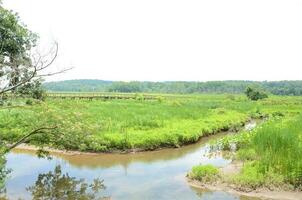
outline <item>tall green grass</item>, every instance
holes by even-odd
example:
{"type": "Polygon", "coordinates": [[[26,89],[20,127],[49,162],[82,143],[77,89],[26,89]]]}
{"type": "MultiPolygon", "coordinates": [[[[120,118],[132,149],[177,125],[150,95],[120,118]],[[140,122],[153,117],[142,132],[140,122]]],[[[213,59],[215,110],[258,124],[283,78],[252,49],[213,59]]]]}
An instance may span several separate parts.
{"type": "Polygon", "coordinates": [[[292,184],[297,185],[302,185],[302,116],[297,117],[297,118],[284,121],[281,120],[273,121],[265,125],[258,129],[253,137],[252,142],[252,148],[256,151],[258,158],[259,163],[258,167],[261,173],[265,174],[269,172],[269,171],[273,171],[284,176],[286,181],[292,184]]]}
{"type": "Polygon", "coordinates": [[[213,144],[212,147],[214,151],[219,150],[237,150],[234,159],[243,161],[245,163],[241,171],[238,175],[234,175],[230,180],[238,185],[248,188],[256,189],[258,187],[278,187],[286,185],[291,187],[298,188],[302,187],[302,114],[288,115],[281,117],[272,115],[268,121],[251,132],[242,132],[239,134],[227,136],[213,144]]]}
{"type": "Polygon", "coordinates": [[[189,178],[196,180],[201,181],[204,183],[210,183],[214,182],[219,179],[220,174],[218,168],[215,167],[211,165],[196,165],[198,166],[194,166],[188,175],[189,178]]]}
{"type": "Polygon", "coordinates": [[[68,149],[86,151],[105,151],[135,149],[141,149],[145,150],[166,147],[177,147],[198,141],[200,137],[210,135],[220,131],[238,127],[251,117],[259,117],[265,115],[272,115],[279,112],[290,115],[301,110],[302,104],[299,103],[302,98],[296,97],[272,97],[269,99],[255,102],[247,100],[244,96],[236,95],[231,96],[227,95],[176,95],[171,98],[150,101],[138,100],[113,100],[105,101],[95,100],[91,101],[85,100],[48,100],[44,102],[36,102],[32,105],[22,105],[22,100],[12,103],[21,105],[23,107],[0,108],[0,139],[11,142],[15,141],[23,135],[36,127],[57,125],[59,128],[51,134],[45,135],[37,135],[29,143],[38,145],[40,144],[62,149],[68,149]]]}

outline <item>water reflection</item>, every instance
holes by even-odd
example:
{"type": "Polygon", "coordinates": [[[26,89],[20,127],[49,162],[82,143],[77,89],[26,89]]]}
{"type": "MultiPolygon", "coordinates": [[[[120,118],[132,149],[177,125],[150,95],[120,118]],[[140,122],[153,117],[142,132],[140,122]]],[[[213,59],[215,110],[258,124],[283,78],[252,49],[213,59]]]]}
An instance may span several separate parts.
{"type": "MultiPolygon", "coordinates": [[[[210,140],[215,140],[224,136],[228,134],[233,134],[235,132],[227,131],[208,137],[204,137],[198,142],[194,144],[184,146],[180,148],[171,148],[163,149],[156,151],[149,151],[136,153],[124,154],[113,153],[95,154],[76,154],[68,153],[70,154],[63,153],[59,153],[53,152],[51,154],[66,161],[75,167],[83,167],[92,169],[103,168],[107,168],[119,166],[124,166],[125,170],[133,163],[139,162],[148,164],[149,163],[164,161],[169,161],[186,158],[186,156],[195,155],[197,162],[201,157],[200,153],[210,150],[205,146],[210,140]]],[[[33,150],[17,149],[13,150],[15,154],[27,154],[34,155],[37,153],[33,150]]],[[[243,129],[248,130],[254,129],[258,122],[259,121],[252,121],[249,123],[247,123],[243,129]]]]}
{"type": "MultiPolygon", "coordinates": [[[[209,150],[203,145],[208,144],[209,140],[214,140],[220,138],[230,132],[225,132],[223,133],[217,134],[210,137],[206,137],[201,140],[197,143],[184,146],[180,148],[171,148],[163,149],[155,151],[150,151],[134,153],[127,154],[111,153],[92,154],[62,153],[52,152],[51,155],[62,159],[66,161],[74,167],[95,169],[100,168],[108,168],[112,167],[123,166],[125,170],[133,163],[139,162],[148,164],[149,163],[159,162],[164,161],[170,161],[175,160],[186,157],[188,155],[198,153],[197,157],[201,157],[200,152],[202,146],[202,152],[209,150]]],[[[24,154],[36,156],[36,152],[34,150],[18,149],[19,148],[12,150],[16,154],[24,154]]]]}
{"type": "Polygon", "coordinates": [[[102,180],[98,178],[94,179],[92,183],[86,183],[84,179],[76,179],[75,177],[71,177],[68,173],[64,174],[62,173],[61,166],[57,165],[54,170],[47,173],[41,174],[38,175],[38,178],[34,185],[27,188],[27,189],[31,194],[33,200],[41,200],[39,199],[47,200],[51,200],[55,199],[66,200],[72,199],[73,200],[92,200],[109,199],[109,197],[104,197],[100,195],[101,191],[105,189],[105,186],[102,180]]]}
{"type": "Polygon", "coordinates": [[[5,197],[6,193],[5,186],[5,182],[7,178],[7,174],[9,173],[9,170],[6,169],[6,162],[0,149],[0,200],[4,200],[8,198],[5,197]]]}
{"type": "MultiPolygon", "coordinates": [[[[68,182],[67,186],[72,188],[71,193],[78,192],[83,183],[86,188],[92,184],[95,177],[102,177],[106,184],[106,190],[102,189],[97,198],[101,198],[104,196],[110,196],[114,199],[136,200],[145,199],[171,199],[175,200],[180,199],[226,199],[234,200],[242,198],[238,196],[222,192],[212,192],[190,187],[187,183],[185,176],[192,166],[198,164],[212,164],[219,167],[228,164],[230,160],[223,158],[221,154],[210,157],[206,155],[210,149],[206,144],[210,138],[216,139],[228,133],[226,133],[207,138],[204,138],[198,143],[177,149],[167,149],[151,152],[144,152],[133,154],[78,154],[72,155],[68,154],[54,153],[54,157],[52,160],[42,159],[38,159],[33,151],[17,150],[7,155],[7,166],[13,170],[10,179],[6,182],[7,194],[10,200],[22,198],[23,199],[65,199],[63,198],[57,198],[48,195],[54,195],[54,191],[60,191],[59,195],[65,194],[64,192],[70,190],[67,188],[60,188],[65,181],[62,181],[67,177],[76,182],[77,186],[68,182]],[[77,182],[83,179],[89,183],[77,182]]],[[[91,194],[94,189],[90,187],[85,189],[85,193],[91,194]]]]}

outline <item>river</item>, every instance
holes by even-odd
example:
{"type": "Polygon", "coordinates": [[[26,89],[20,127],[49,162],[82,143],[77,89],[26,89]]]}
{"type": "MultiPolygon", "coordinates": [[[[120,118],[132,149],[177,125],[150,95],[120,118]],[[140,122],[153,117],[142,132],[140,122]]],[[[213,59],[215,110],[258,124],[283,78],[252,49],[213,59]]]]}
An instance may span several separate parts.
{"type": "MultiPolygon", "coordinates": [[[[66,191],[67,186],[66,182],[59,182],[63,179],[69,177],[71,181],[81,180],[90,183],[96,178],[102,180],[106,188],[99,191],[97,197],[109,197],[106,199],[129,199],[133,200],[138,199],[205,199],[203,200],[214,199],[232,200],[239,199],[250,200],[256,198],[245,197],[227,193],[222,191],[209,191],[196,188],[188,185],[185,177],[188,171],[196,164],[212,164],[219,167],[229,164],[231,160],[224,159],[221,155],[210,157],[206,154],[209,149],[207,142],[211,139],[219,138],[228,133],[222,133],[214,136],[203,138],[197,143],[180,148],[166,149],[156,151],[127,154],[68,154],[54,153],[51,160],[38,158],[33,151],[17,149],[7,155],[7,165],[12,171],[6,185],[6,196],[10,199],[37,199],[55,192],[62,191],[66,191]],[[55,171],[59,167],[60,171],[55,171]]],[[[255,122],[247,124],[246,128],[250,128],[255,126],[255,122]]],[[[96,192],[88,188],[85,193],[91,193],[96,194],[96,192]]],[[[74,186],[73,190],[80,190],[74,186]]]]}

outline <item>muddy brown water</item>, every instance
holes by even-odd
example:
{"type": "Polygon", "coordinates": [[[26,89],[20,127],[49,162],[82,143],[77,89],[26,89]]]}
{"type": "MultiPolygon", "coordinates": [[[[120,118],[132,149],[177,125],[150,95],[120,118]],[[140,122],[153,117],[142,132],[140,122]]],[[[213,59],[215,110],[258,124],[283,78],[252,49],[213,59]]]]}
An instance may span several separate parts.
{"type": "MultiPolygon", "coordinates": [[[[91,198],[97,197],[106,197],[112,199],[129,199],[133,200],[138,199],[204,199],[202,200],[215,199],[231,200],[240,199],[249,200],[256,199],[227,193],[222,191],[211,191],[199,189],[188,185],[185,177],[187,173],[194,165],[201,164],[212,164],[219,167],[225,166],[231,162],[220,155],[214,157],[210,157],[205,154],[209,151],[208,143],[210,139],[216,139],[230,133],[222,133],[214,136],[201,139],[198,143],[175,149],[165,149],[156,151],[127,154],[71,154],[53,153],[53,160],[41,159],[37,158],[34,152],[30,150],[17,150],[7,155],[7,167],[12,170],[6,184],[6,196],[10,199],[42,199],[56,192],[59,194],[56,198],[62,198],[60,191],[72,190],[79,195],[86,195],[91,198]],[[65,189],[68,184],[60,181],[67,177],[67,173],[71,180],[82,180],[89,184],[96,178],[102,179],[106,189],[99,190],[98,192],[88,189],[85,194],[81,194],[79,187],[65,189]],[[52,174],[56,174],[55,179],[40,179],[48,174],[48,178],[52,174]],[[54,172],[58,165],[61,170],[59,175],[54,172]],[[28,188],[36,186],[34,191],[28,188]],[[89,194],[97,195],[92,197],[89,194]]],[[[250,128],[255,126],[257,122],[251,122],[245,128],[250,128]]]]}

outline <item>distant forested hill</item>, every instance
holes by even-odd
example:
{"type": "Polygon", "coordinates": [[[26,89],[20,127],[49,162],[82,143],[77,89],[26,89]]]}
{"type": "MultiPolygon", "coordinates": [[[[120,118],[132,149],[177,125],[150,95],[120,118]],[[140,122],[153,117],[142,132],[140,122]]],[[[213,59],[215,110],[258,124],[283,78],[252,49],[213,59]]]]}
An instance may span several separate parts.
{"type": "Polygon", "coordinates": [[[252,85],[262,88],[273,94],[280,95],[302,95],[302,81],[275,81],[271,82],[263,81],[265,82],[247,81],[220,81],[198,82],[184,82],[180,81],[170,82],[139,82],[135,81],[129,82],[119,82],[98,80],[82,79],[80,80],[70,80],[54,82],[50,82],[44,83],[44,88],[49,91],[84,92],[132,92],[134,93],[139,92],[162,93],[243,93],[246,87],[252,85]]]}
{"type": "Polygon", "coordinates": [[[102,91],[106,91],[107,89],[112,83],[111,81],[107,81],[91,79],[81,79],[79,80],[69,80],[53,82],[47,82],[43,84],[44,88],[49,91],[57,91],[61,92],[65,91],[76,92],[85,92],[102,91]]]}

